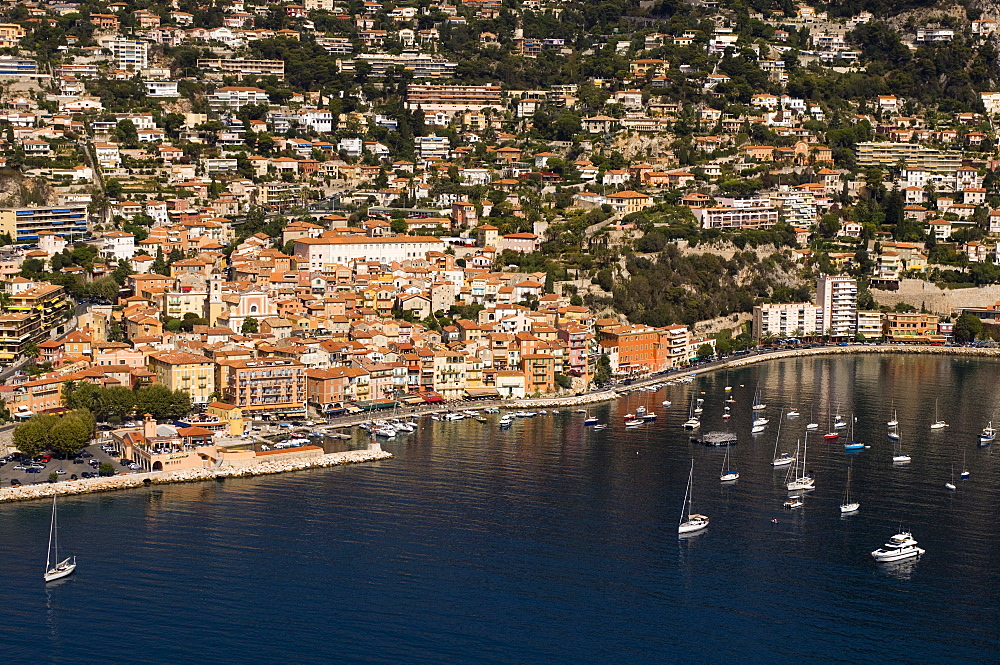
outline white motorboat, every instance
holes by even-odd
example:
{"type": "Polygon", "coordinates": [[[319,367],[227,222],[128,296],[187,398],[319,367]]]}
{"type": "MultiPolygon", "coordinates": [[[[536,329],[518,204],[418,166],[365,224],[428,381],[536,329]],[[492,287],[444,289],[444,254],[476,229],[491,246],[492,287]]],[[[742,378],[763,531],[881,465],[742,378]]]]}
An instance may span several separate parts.
{"type": "Polygon", "coordinates": [[[785,508],[790,509],[798,508],[804,505],[801,495],[792,495],[783,504],[785,508]]]}
{"type": "MultiPolygon", "coordinates": [[[[815,489],[815,479],[807,474],[807,468],[806,464],[807,456],[808,434],[806,434],[803,450],[801,470],[797,461],[789,470],[788,477],[795,476],[786,482],[786,486],[789,491],[809,491],[815,489]]],[[[798,445],[796,451],[796,459],[798,456],[798,445]]]]}
{"type": "Polygon", "coordinates": [[[810,431],[814,431],[818,430],[819,425],[817,424],[819,423],[810,423],[806,425],[806,430],[810,431]]]}
{"type": "Polygon", "coordinates": [[[499,427],[502,429],[509,428],[513,423],[515,419],[513,415],[507,414],[502,416],[499,422],[499,427]]]}
{"type": "Polygon", "coordinates": [[[656,420],[657,416],[654,412],[647,412],[643,414],[642,415],[642,419],[645,421],[649,421],[656,420]]]}
{"type": "Polygon", "coordinates": [[[769,420],[765,418],[761,417],[754,419],[753,423],[752,423],[754,426],[761,425],[761,426],[769,424],[769,420]]]}
{"type": "Polygon", "coordinates": [[[678,534],[685,534],[705,529],[709,524],[709,517],[702,515],[693,513],[692,508],[693,500],[692,496],[693,484],[693,472],[694,460],[692,459],[687,486],[678,529],[678,534]]]}
{"type": "Polygon", "coordinates": [[[691,418],[683,423],[683,427],[688,430],[692,430],[697,429],[701,425],[700,421],[696,418],[691,418]]]}
{"type": "Polygon", "coordinates": [[[584,421],[584,425],[587,426],[592,426],[598,424],[599,420],[595,417],[588,416],[584,421]]]}
{"type": "Polygon", "coordinates": [[[798,411],[794,409],[788,411],[786,415],[790,418],[799,417],[799,414],[800,415],[798,411]]]}
{"type": "Polygon", "coordinates": [[[871,555],[877,562],[892,562],[914,557],[918,557],[924,554],[925,550],[917,546],[918,544],[910,532],[901,532],[891,537],[889,541],[880,548],[872,552],[871,555]]]}
{"type": "Polygon", "coordinates": [[[764,432],[766,428],[766,425],[753,425],[751,429],[751,433],[754,434],[759,434],[764,432]]]}
{"type": "Polygon", "coordinates": [[[594,425],[592,429],[596,431],[603,430],[607,428],[607,424],[597,424],[599,425],[594,425]]]}
{"type": "Polygon", "coordinates": [[[992,442],[996,439],[997,431],[992,425],[992,421],[990,421],[986,427],[980,432],[979,439],[980,445],[984,445],[992,442]]]}
{"type": "Polygon", "coordinates": [[[377,437],[389,438],[393,438],[396,434],[396,430],[389,426],[379,426],[374,429],[374,435],[377,437]]]}
{"type": "Polygon", "coordinates": [[[52,512],[50,524],[50,531],[44,578],[46,583],[60,579],[70,575],[75,571],[77,564],[75,556],[59,560],[58,531],[56,496],[54,493],[52,512]],[[52,566],[53,561],[57,562],[52,566]]]}
{"type": "Polygon", "coordinates": [[[641,405],[637,407],[635,411],[635,415],[640,417],[646,413],[646,407],[641,405]]]}
{"type": "Polygon", "coordinates": [[[669,400],[665,400],[661,402],[661,405],[666,408],[670,407],[673,403],[669,400]]]}
{"type": "Polygon", "coordinates": [[[851,479],[851,470],[849,466],[844,502],[840,505],[840,510],[842,514],[848,514],[857,512],[860,508],[860,503],[851,499],[850,491],[851,479]]]}

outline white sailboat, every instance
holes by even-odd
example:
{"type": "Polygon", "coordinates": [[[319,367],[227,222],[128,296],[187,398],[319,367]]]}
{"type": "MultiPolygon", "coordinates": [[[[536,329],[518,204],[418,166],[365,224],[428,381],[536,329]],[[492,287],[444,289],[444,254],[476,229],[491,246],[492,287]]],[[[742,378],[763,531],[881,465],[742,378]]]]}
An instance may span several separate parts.
{"type": "Polygon", "coordinates": [[[962,470],[959,475],[960,479],[964,480],[969,478],[971,474],[967,468],[966,455],[965,451],[963,449],[963,461],[962,470]]]}
{"type": "Polygon", "coordinates": [[[951,477],[951,481],[945,483],[945,488],[949,490],[953,491],[957,489],[957,487],[954,483],[954,464],[952,464],[951,477]]]}
{"type": "Polygon", "coordinates": [[[851,476],[851,470],[850,466],[848,470],[847,483],[844,501],[841,505],[840,510],[842,514],[848,514],[857,512],[860,508],[860,503],[856,501],[852,501],[850,494],[851,476]]]}
{"type": "Polygon", "coordinates": [[[692,430],[696,429],[701,425],[700,421],[694,414],[694,408],[695,402],[692,398],[691,409],[689,413],[689,418],[683,425],[684,429],[692,430]]]}
{"type": "Polygon", "coordinates": [[[810,421],[806,426],[806,431],[817,431],[819,426],[818,423],[812,421],[813,416],[815,411],[811,410],[810,421]]]}
{"type": "Polygon", "coordinates": [[[760,392],[759,385],[755,392],[754,401],[752,408],[755,411],[762,410],[766,408],[765,404],[761,403],[760,398],[760,392]]]}
{"type": "Polygon", "coordinates": [[[786,415],[789,418],[794,418],[799,416],[800,415],[798,411],[797,410],[793,408],[793,409],[789,410],[786,415]]]}
{"type": "Polygon", "coordinates": [[[734,469],[729,469],[730,453],[730,447],[727,446],[720,476],[720,482],[729,482],[739,480],[740,474],[734,469]]]}
{"type": "Polygon", "coordinates": [[[780,438],[781,419],[779,419],[773,458],[772,465],[774,467],[778,467],[787,466],[794,462],[796,458],[785,451],[779,456],[777,452],[780,438]]]}
{"type": "Polygon", "coordinates": [[[887,423],[888,428],[895,428],[899,425],[897,414],[895,408],[893,408],[893,414],[891,419],[887,423]]]}
{"type": "Polygon", "coordinates": [[[936,398],[935,403],[935,422],[930,425],[931,430],[946,428],[948,425],[945,421],[938,419],[938,401],[936,398]]]}
{"type": "Polygon", "coordinates": [[[910,456],[904,453],[903,454],[900,436],[898,434],[895,438],[896,442],[896,447],[895,454],[892,459],[894,464],[908,464],[911,460],[910,456]]]}
{"type": "Polygon", "coordinates": [[[685,534],[701,530],[705,528],[709,525],[709,518],[706,516],[692,513],[691,510],[693,501],[692,497],[693,483],[693,472],[694,460],[692,459],[683,507],[678,528],[678,534],[685,534]]]}
{"type": "Polygon", "coordinates": [[[787,483],[786,487],[789,491],[812,490],[815,488],[815,479],[807,475],[806,465],[808,440],[808,433],[806,433],[803,449],[801,471],[799,471],[799,467],[797,462],[793,467],[794,471],[800,475],[787,483]]]}
{"type": "Polygon", "coordinates": [[[45,582],[50,582],[67,576],[73,573],[77,565],[75,556],[68,557],[60,561],[58,549],[58,527],[57,518],[56,495],[53,495],[53,503],[50,527],[49,541],[44,578],[45,582]],[[59,562],[52,565],[53,560],[59,562]]]}

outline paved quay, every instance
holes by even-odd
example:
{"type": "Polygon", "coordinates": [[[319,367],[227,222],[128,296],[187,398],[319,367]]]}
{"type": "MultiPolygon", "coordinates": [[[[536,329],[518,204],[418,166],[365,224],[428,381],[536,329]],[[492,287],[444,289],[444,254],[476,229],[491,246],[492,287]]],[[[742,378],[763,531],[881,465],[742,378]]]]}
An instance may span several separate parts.
{"type": "Polygon", "coordinates": [[[205,481],[265,475],[352,464],[357,464],[389,459],[394,457],[376,442],[364,450],[354,450],[324,454],[320,451],[310,454],[301,454],[290,459],[274,459],[256,460],[246,463],[235,463],[218,467],[202,467],[182,470],[144,473],[86,479],[70,482],[48,483],[18,487],[0,488],[0,503],[50,498],[54,495],[66,496],[131,489],[152,485],[205,481]]]}

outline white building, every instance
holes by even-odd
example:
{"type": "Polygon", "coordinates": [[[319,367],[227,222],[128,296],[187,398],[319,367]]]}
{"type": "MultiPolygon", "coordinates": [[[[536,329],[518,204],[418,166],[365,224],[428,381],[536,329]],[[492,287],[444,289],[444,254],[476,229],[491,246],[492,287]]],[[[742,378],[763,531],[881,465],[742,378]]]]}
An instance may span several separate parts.
{"type": "Polygon", "coordinates": [[[153,97],[175,97],[179,96],[178,89],[178,85],[177,81],[158,81],[148,80],[143,82],[147,90],[147,95],[153,97]]]}
{"type": "Polygon", "coordinates": [[[824,329],[823,324],[823,308],[809,303],[781,303],[777,304],[766,304],[755,306],[753,310],[753,337],[758,342],[762,337],[769,336],[784,338],[790,338],[821,335],[824,329]]]}
{"type": "Polygon", "coordinates": [[[131,40],[121,37],[117,37],[113,39],[101,40],[101,46],[110,51],[117,63],[118,68],[133,71],[138,71],[148,66],[148,43],[136,40],[131,40]]]}
{"type": "Polygon", "coordinates": [[[216,113],[226,110],[237,111],[244,106],[261,104],[267,105],[269,100],[266,93],[261,89],[255,87],[228,86],[219,88],[214,94],[208,96],[210,107],[216,113]]]}
{"type": "Polygon", "coordinates": [[[857,323],[857,281],[853,277],[838,275],[821,275],[817,282],[816,305],[823,310],[823,330],[832,330],[834,335],[847,336],[854,335],[857,323]]]}
{"type": "Polygon", "coordinates": [[[345,265],[360,259],[377,260],[384,264],[425,258],[429,251],[443,252],[446,248],[446,243],[441,239],[430,236],[398,236],[378,237],[344,236],[329,235],[316,238],[302,238],[295,240],[294,256],[308,262],[312,271],[322,271],[326,266],[345,265]]]}
{"type": "Polygon", "coordinates": [[[432,135],[417,137],[414,139],[420,156],[424,158],[431,157],[439,157],[446,158],[450,150],[450,143],[448,137],[441,137],[431,134],[432,135]]]}
{"type": "Polygon", "coordinates": [[[136,253],[134,234],[120,231],[113,231],[104,235],[100,251],[100,255],[104,258],[122,260],[130,260],[136,253]]]}

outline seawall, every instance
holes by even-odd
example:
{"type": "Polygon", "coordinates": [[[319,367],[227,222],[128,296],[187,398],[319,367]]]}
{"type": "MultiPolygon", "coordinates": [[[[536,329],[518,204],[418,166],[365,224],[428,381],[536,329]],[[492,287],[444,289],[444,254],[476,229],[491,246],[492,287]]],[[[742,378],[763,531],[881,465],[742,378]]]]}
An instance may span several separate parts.
{"type": "Polygon", "coordinates": [[[392,454],[381,449],[380,443],[373,443],[365,450],[355,450],[288,459],[266,459],[254,462],[216,467],[202,467],[182,470],[132,474],[16,487],[0,488],[0,503],[48,498],[54,495],[75,495],[131,489],[152,485],[203,481],[274,474],[310,469],[369,462],[392,458],[392,454]]]}

